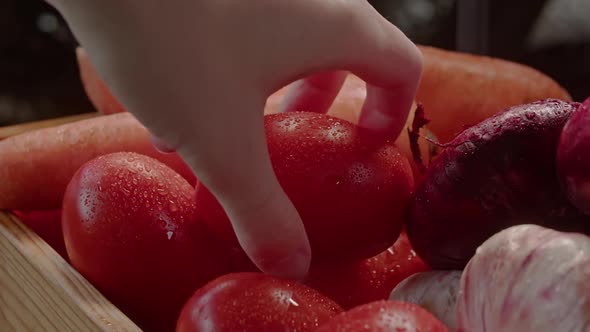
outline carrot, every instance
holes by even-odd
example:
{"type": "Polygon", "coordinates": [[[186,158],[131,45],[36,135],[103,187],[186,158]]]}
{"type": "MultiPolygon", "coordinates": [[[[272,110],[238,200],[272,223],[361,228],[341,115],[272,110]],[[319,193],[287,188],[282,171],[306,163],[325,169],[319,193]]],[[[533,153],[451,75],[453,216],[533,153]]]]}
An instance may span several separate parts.
{"type": "Polygon", "coordinates": [[[568,92],[551,78],[533,68],[520,64],[500,59],[434,48],[420,45],[419,47],[424,57],[424,69],[416,100],[424,105],[427,117],[431,120],[428,127],[441,142],[448,142],[468,126],[474,125],[508,107],[550,98],[560,99],[566,101],[571,101],[571,97],[568,92]]]}
{"type": "Polygon", "coordinates": [[[102,80],[88,57],[86,51],[81,47],[76,48],[76,56],[80,73],[80,78],[84,89],[90,101],[99,113],[106,114],[110,114],[124,112],[126,111],[119,101],[113,96],[110,90],[102,80]]]}
{"type": "Polygon", "coordinates": [[[124,151],[141,153],[159,160],[171,167],[193,184],[197,183],[194,174],[176,153],[164,154],[155,149],[151,143],[147,129],[140,124],[132,114],[126,112],[98,117],[74,122],[55,127],[36,130],[10,137],[0,141],[0,209],[40,210],[60,208],[65,188],[73,175],[81,165],[94,158],[108,153],[124,151]]]}
{"type": "MultiPolygon", "coordinates": [[[[424,57],[425,65],[422,79],[415,100],[423,104],[427,116],[432,121],[424,128],[442,142],[448,142],[468,126],[474,125],[508,107],[549,98],[571,101],[571,97],[566,90],[548,76],[530,67],[510,61],[435,48],[427,46],[419,45],[424,57]]],[[[125,111],[100,78],[83,49],[79,48],[77,52],[78,62],[86,93],[99,112],[106,114],[125,111]]],[[[329,114],[354,123],[358,120],[366,94],[365,83],[359,78],[351,74],[330,109],[329,114]]],[[[286,86],[268,98],[265,110],[265,114],[276,113],[286,90],[286,86]]],[[[404,131],[398,139],[397,144],[403,154],[413,161],[408,136],[404,131]]],[[[422,144],[422,156],[427,165],[433,153],[427,149],[428,144],[422,144]]],[[[419,167],[412,161],[415,176],[419,177],[419,167]]],[[[407,123],[411,124],[411,116],[407,123]]]]}
{"type": "Polygon", "coordinates": [[[57,118],[47,119],[30,122],[15,124],[10,126],[0,127],[0,140],[23,133],[28,131],[35,130],[43,128],[53,127],[67,123],[73,122],[81,120],[95,117],[100,115],[99,113],[94,112],[90,113],[86,113],[66,116],[57,118]]]}

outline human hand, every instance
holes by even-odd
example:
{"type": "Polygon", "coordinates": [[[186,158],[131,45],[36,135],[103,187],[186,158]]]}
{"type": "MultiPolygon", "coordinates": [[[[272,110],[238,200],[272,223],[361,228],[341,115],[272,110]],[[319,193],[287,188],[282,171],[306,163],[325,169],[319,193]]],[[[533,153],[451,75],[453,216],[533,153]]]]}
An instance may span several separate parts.
{"type": "Polygon", "coordinates": [[[263,110],[267,96],[286,84],[298,80],[291,88],[283,106],[283,111],[302,110],[326,111],[342,85],[346,69],[367,81],[367,96],[359,122],[360,126],[370,128],[393,140],[400,134],[409,112],[422,71],[422,57],[415,45],[364,0],[267,0],[249,1],[227,0],[174,0],[166,1],[144,0],[50,0],[64,17],[103,79],[123,105],[139,119],[156,138],[157,145],[165,150],[176,150],[192,168],[198,178],[216,197],[227,212],[242,247],[252,260],[262,271],[283,277],[302,278],[310,266],[311,249],[300,217],[275,177],[267,150],[263,122],[263,110]]]}

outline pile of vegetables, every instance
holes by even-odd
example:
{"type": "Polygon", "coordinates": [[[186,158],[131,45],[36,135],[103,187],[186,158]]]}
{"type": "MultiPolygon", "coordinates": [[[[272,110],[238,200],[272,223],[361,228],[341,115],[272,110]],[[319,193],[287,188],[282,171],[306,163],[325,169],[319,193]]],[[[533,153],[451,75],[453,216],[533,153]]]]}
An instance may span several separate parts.
{"type": "Polygon", "coordinates": [[[590,322],[590,100],[574,101],[555,81],[539,72],[515,63],[420,46],[427,63],[412,115],[407,121],[407,130],[394,141],[383,142],[356,124],[365,95],[363,82],[351,74],[327,114],[308,112],[276,113],[285,90],[279,90],[267,100],[264,120],[270,156],[279,181],[302,217],[314,252],[311,270],[304,280],[281,279],[260,273],[241,249],[224,210],[176,153],[162,153],[153,147],[146,129],[111,95],[81,48],[77,52],[83,85],[100,116],[55,127],[36,130],[0,140],[0,209],[10,210],[51,245],[68,262],[145,331],[547,331],[589,331],[590,322]]]}

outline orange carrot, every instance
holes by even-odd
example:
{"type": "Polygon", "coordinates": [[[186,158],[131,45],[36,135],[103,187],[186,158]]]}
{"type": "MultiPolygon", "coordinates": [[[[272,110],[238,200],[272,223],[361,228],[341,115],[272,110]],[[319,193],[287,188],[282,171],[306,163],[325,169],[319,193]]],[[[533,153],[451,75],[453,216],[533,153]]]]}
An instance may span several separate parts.
{"type": "Polygon", "coordinates": [[[148,130],[140,124],[132,114],[125,112],[78,121],[55,127],[36,130],[10,137],[0,141],[0,209],[40,210],[60,208],[65,189],[71,178],[81,165],[98,156],[114,152],[125,151],[141,153],[162,161],[183,176],[192,184],[197,183],[194,174],[176,153],[164,154],[155,149],[150,140],[148,130]]]}
{"type": "Polygon", "coordinates": [[[424,105],[427,117],[431,120],[428,127],[438,138],[442,142],[447,142],[466,127],[476,124],[507,107],[531,102],[549,98],[555,98],[570,101],[571,97],[566,90],[548,76],[530,67],[521,64],[500,59],[451,51],[425,46],[419,46],[424,56],[424,71],[417,95],[416,100],[424,105]]]}
{"type": "MultiPolygon", "coordinates": [[[[418,45],[424,56],[425,65],[416,100],[423,104],[427,116],[431,121],[425,128],[442,142],[448,142],[466,127],[476,124],[507,107],[549,98],[555,98],[570,101],[571,97],[568,92],[550,77],[528,66],[500,59],[440,49],[428,46],[418,45]]],[[[125,111],[99,77],[83,49],[79,48],[77,52],[81,75],[87,94],[99,112],[106,114],[125,111]]],[[[353,75],[349,75],[343,88],[328,113],[356,124],[366,95],[365,82],[353,75]]],[[[287,88],[283,88],[268,98],[265,113],[275,113],[287,88]]],[[[411,153],[407,134],[404,130],[397,143],[403,153],[411,160],[411,153]]],[[[428,144],[421,144],[422,156],[427,163],[431,156],[427,149],[428,144]]],[[[412,166],[416,172],[416,165],[412,162],[412,166]]],[[[407,123],[411,123],[411,115],[407,123]]]]}

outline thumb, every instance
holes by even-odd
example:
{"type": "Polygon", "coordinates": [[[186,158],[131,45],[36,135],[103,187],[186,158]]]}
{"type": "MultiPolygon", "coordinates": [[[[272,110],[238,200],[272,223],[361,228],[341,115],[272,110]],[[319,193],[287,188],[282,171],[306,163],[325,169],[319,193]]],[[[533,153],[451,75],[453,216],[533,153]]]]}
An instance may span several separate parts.
{"type": "Polygon", "coordinates": [[[242,110],[225,117],[208,117],[207,126],[190,123],[192,117],[186,117],[187,127],[198,128],[199,134],[191,133],[189,138],[180,140],[187,143],[178,147],[177,150],[196,172],[200,181],[216,198],[228,216],[241,246],[252,261],[261,271],[285,278],[301,279],[307,274],[311,260],[311,249],[303,223],[296,209],[282,188],[274,173],[267,147],[263,116],[264,98],[259,98],[251,103],[253,92],[246,95],[237,94],[231,101],[225,102],[210,110],[213,113],[238,107],[242,110]],[[240,105],[229,105],[238,101],[240,105]]]}

